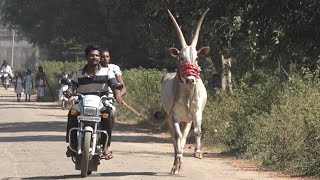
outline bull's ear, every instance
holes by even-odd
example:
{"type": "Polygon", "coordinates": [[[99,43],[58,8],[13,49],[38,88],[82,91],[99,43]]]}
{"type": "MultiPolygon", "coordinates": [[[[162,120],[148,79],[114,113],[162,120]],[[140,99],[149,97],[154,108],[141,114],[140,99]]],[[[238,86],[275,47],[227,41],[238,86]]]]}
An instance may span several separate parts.
{"type": "Polygon", "coordinates": [[[176,57],[180,54],[180,51],[176,48],[171,48],[169,49],[171,56],[176,57]]]}
{"type": "Polygon", "coordinates": [[[200,50],[199,49],[197,53],[198,57],[202,58],[203,57],[207,56],[210,50],[210,47],[208,46],[204,46],[206,47],[202,47],[200,50]]]}

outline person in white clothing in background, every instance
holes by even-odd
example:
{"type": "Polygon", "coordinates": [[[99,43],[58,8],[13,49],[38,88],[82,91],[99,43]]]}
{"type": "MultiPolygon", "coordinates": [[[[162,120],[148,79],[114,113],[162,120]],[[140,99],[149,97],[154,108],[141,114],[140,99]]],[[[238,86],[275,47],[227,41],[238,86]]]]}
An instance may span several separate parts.
{"type": "Polygon", "coordinates": [[[61,79],[64,78],[69,79],[69,75],[65,72],[63,72],[62,77],[59,81],[59,82],[61,85],[60,89],[59,90],[59,99],[62,103],[62,108],[63,110],[67,108],[67,102],[69,101],[73,102],[72,103],[73,106],[77,100],[77,97],[75,96],[70,97],[69,99],[63,95],[63,92],[67,90],[68,89],[68,85],[64,85],[61,83],[61,79]]]}
{"type": "Polygon", "coordinates": [[[45,77],[43,76],[39,76],[37,82],[36,81],[37,91],[37,101],[40,102],[44,102],[45,90],[46,83],[45,81],[45,77]]]}
{"type": "Polygon", "coordinates": [[[66,104],[68,100],[68,98],[66,98],[63,94],[63,92],[67,90],[68,89],[68,85],[65,85],[61,84],[61,79],[65,78],[68,79],[68,74],[65,72],[63,72],[62,75],[62,77],[59,81],[59,83],[61,86],[59,90],[59,100],[60,100],[62,104],[60,105],[62,105],[62,109],[65,109],[66,108],[66,104]]]}
{"type": "Polygon", "coordinates": [[[24,83],[23,78],[21,72],[18,72],[16,77],[15,80],[15,84],[14,88],[17,95],[17,102],[21,102],[21,95],[24,89],[23,86],[24,88],[24,83]]]}
{"type": "Polygon", "coordinates": [[[121,90],[121,95],[122,97],[126,95],[127,91],[127,89],[125,85],[122,77],[122,73],[119,66],[114,64],[111,64],[110,61],[111,57],[110,55],[110,51],[107,49],[102,49],[100,52],[100,62],[99,62],[102,67],[106,67],[110,69],[114,74],[118,82],[124,85],[122,89],[121,90]]]}
{"type": "Polygon", "coordinates": [[[28,69],[25,77],[24,78],[25,94],[25,101],[28,102],[26,101],[30,102],[30,100],[33,88],[34,83],[33,80],[32,74],[30,69],[28,69]]]}

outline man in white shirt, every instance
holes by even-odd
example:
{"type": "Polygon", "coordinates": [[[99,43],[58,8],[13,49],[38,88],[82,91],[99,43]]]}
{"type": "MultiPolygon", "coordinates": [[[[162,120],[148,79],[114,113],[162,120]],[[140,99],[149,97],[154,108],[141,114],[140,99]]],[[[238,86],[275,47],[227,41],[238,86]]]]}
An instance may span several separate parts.
{"type": "Polygon", "coordinates": [[[11,80],[13,77],[12,69],[7,63],[5,59],[2,64],[1,70],[0,73],[2,83],[3,85],[4,77],[5,76],[7,76],[8,75],[11,80]]]}
{"type": "MultiPolygon", "coordinates": [[[[122,84],[123,86],[124,87],[120,90],[120,94],[122,98],[127,92],[127,91],[126,87],[122,78],[122,73],[119,66],[118,66],[114,64],[110,64],[110,51],[107,49],[103,49],[101,50],[100,51],[100,64],[103,68],[107,68],[116,78],[117,82],[122,84]]],[[[117,120],[117,116],[116,109],[113,105],[112,109],[113,113],[112,114],[112,122],[111,133],[115,122],[117,120]]],[[[111,141],[111,137],[107,145],[108,146],[108,150],[110,153],[110,157],[112,157],[112,151],[110,147],[111,141]]],[[[111,89],[109,87],[109,97],[114,97],[114,94],[113,94],[111,89]]]]}
{"type": "Polygon", "coordinates": [[[110,51],[107,49],[102,49],[100,52],[100,62],[99,62],[102,67],[106,67],[110,69],[114,74],[116,78],[119,83],[123,84],[123,88],[120,90],[122,98],[127,92],[127,90],[125,86],[124,82],[122,78],[122,73],[119,66],[114,64],[110,64],[110,51]]]}

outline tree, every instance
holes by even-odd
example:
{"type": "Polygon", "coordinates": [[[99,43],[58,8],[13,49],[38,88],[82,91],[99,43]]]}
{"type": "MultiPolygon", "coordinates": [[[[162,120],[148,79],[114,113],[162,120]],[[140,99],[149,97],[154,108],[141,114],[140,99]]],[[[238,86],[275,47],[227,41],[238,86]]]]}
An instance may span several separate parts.
{"type": "Polygon", "coordinates": [[[3,0],[1,4],[1,21],[7,25],[16,27],[27,36],[31,42],[47,46],[51,50],[53,58],[71,59],[80,54],[84,46],[89,43],[95,43],[108,48],[111,50],[114,62],[130,66],[156,67],[158,68],[174,66],[174,62],[169,56],[167,49],[175,45],[179,45],[174,29],[166,11],[168,8],[173,13],[188,41],[190,41],[197,22],[201,15],[206,9],[210,8],[202,26],[198,46],[211,45],[210,56],[217,69],[221,68],[218,61],[220,54],[232,58],[232,70],[235,78],[240,78],[249,71],[259,68],[269,72],[279,71],[279,67],[285,71],[289,71],[292,63],[299,67],[307,67],[311,69],[317,69],[320,43],[319,35],[320,3],[316,0],[301,1],[297,0],[286,0],[282,1],[276,0],[265,1],[261,0],[203,0],[199,1],[189,0],[153,0],[145,1],[141,0],[131,1],[93,0],[89,1],[73,0],[49,1],[28,0],[24,1],[16,0],[3,0]]]}

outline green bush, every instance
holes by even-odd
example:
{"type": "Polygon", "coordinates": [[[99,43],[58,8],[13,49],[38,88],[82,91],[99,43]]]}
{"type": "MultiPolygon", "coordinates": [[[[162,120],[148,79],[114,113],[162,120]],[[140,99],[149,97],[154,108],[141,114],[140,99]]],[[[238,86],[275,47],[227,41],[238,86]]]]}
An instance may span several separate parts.
{"type": "Polygon", "coordinates": [[[229,95],[222,93],[218,93],[213,97],[209,97],[208,103],[204,113],[204,125],[205,133],[203,138],[206,145],[212,146],[217,144],[243,158],[254,160],[264,168],[276,170],[282,170],[300,175],[320,175],[320,158],[319,154],[320,142],[320,119],[318,102],[320,101],[320,85],[313,75],[306,73],[303,77],[299,76],[290,77],[290,81],[283,83],[279,83],[277,79],[264,75],[260,72],[256,72],[250,74],[242,79],[242,84],[235,90],[233,95],[229,95]],[[255,84],[252,79],[256,79],[258,75],[259,83],[255,84]]]}
{"type": "Polygon", "coordinates": [[[215,140],[214,142],[220,143],[222,145],[227,146],[231,150],[240,153],[244,153],[252,142],[251,136],[254,131],[254,122],[249,119],[250,115],[260,114],[265,112],[269,113],[271,109],[271,105],[276,101],[276,96],[279,87],[274,85],[276,80],[260,72],[255,72],[243,78],[241,86],[237,89],[235,89],[233,95],[229,95],[224,92],[217,93],[209,96],[207,105],[204,112],[204,125],[206,129],[207,136],[204,137],[205,142],[207,142],[211,145],[210,141],[215,140]],[[261,84],[254,85],[250,82],[252,78],[258,78],[261,84]]]}
{"type": "MultiPolygon", "coordinates": [[[[133,69],[123,71],[123,78],[126,86],[128,90],[128,94],[125,96],[124,101],[140,113],[146,116],[149,116],[156,111],[160,109],[161,105],[160,98],[160,82],[164,72],[154,69],[133,68],[133,69]]],[[[138,121],[142,119],[124,107],[119,108],[119,119],[125,120],[129,120],[138,121]]]]}
{"type": "Polygon", "coordinates": [[[254,145],[260,152],[258,157],[262,165],[267,168],[286,170],[303,175],[320,175],[320,158],[319,154],[320,142],[320,116],[319,114],[320,108],[318,104],[320,100],[319,84],[308,81],[304,81],[300,78],[296,79],[292,79],[289,83],[284,85],[283,90],[279,96],[279,102],[273,105],[271,113],[255,118],[256,124],[256,140],[254,145]]]}
{"type": "MultiPolygon", "coordinates": [[[[45,101],[50,101],[57,100],[58,95],[58,91],[60,87],[59,80],[62,76],[63,71],[64,72],[69,73],[71,77],[75,71],[81,69],[86,63],[85,61],[73,62],[52,61],[43,61],[38,65],[41,65],[43,68],[47,78],[48,83],[47,87],[45,91],[45,101]]],[[[37,69],[33,71],[33,77],[35,78],[36,73],[37,69]]]]}

